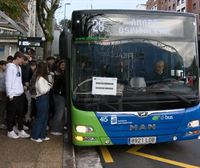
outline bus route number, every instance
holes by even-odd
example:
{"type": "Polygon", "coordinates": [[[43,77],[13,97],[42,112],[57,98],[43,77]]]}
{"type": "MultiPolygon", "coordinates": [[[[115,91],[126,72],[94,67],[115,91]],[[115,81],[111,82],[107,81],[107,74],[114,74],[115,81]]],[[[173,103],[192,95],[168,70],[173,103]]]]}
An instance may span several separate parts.
{"type": "Polygon", "coordinates": [[[95,19],[93,20],[92,21],[92,25],[93,25],[92,29],[93,33],[103,32],[105,28],[104,26],[104,22],[100,20],[95,19]]]}

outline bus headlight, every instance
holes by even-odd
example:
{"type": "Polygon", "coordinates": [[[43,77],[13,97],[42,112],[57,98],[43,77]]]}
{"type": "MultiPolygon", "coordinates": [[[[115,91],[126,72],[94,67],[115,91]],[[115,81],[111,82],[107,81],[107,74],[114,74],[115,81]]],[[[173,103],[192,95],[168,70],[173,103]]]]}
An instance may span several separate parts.
{"type": "Polygon", "coordinates": [[[198,127],[200,124],[199,120],[194,120],[188,123],[188,127],[191,128],[198,127]]]}
{"type": "Polygon", "coordinates": [[[86,133],[93,132],[93,128],[89,126],[83,126],[79,125],[77,126],[76,127],[76,131],[80,133],[86,133]]]}
{"type": "Polygon", "coordinates": [[[87,137],[79,136],[75,136],[75,138],[76,140],[81,142],[84,141],[95,141],[97,139],[94,137],[87,137]]]}

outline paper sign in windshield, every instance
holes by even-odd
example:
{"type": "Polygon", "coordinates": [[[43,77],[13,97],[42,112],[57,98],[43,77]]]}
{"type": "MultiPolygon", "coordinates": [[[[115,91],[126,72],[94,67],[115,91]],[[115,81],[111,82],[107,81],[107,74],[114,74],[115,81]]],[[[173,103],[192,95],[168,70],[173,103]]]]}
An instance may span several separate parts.
{"type": "Polygon", "coordinates": [[[92,80],[92,94],[95,95],[116,95],[117,93],[117,78],[100,77],[93,77],[92,80]]]}

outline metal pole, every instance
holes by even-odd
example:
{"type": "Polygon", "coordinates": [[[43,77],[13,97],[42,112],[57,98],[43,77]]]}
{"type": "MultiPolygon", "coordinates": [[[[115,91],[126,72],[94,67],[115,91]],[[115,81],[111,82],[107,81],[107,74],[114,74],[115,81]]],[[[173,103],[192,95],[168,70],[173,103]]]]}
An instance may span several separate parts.
{"type": "Polygon", "coordinates": [[[64,10],[64,22],[66,18],[66,5],[65,3],[64,10]]]}
{"type": "Polygon", "coordinates": [[[71,3],[65,3],[64,10],[64,20],[66,20],[66,5],[71,5],[71,3]]]}

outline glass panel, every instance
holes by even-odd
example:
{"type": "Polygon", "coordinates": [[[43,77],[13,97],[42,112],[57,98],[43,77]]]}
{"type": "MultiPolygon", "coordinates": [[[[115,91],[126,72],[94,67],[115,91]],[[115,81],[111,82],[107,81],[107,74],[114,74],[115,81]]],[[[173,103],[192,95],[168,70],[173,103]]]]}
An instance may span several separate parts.
{"type": "Polygon", "coordinates": [[[73,61],[73,99],[76,105],[88,110],[115,111],[123,110],[124,111],[130,111],[130,109],[139,110],[150,110],[188,107],[198,103],[198,74],[196,42],[195,36],[196,30],[194,17],[181,17],[163,16],[158,19],[156,15],[148,20],[141,15],[131,19],[130,15],[111,15],[103,16],[104,19],[92,19],[91,23],[98,26],[91,27],[87,32],[81,30],[74,36],[73,61]],[[117,96],[97,95],[92,95],[92,77],[110,77],[117,78],[117,96]],[[157,20],[159,23],[159,27],[162,31],[153,29],[153,23],[157,25],[157,20]],[[105,18],[111,22],[104,22],[105,18]]]}

